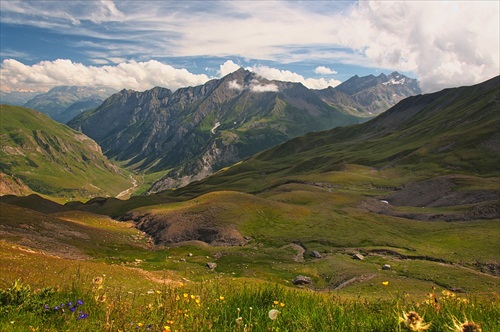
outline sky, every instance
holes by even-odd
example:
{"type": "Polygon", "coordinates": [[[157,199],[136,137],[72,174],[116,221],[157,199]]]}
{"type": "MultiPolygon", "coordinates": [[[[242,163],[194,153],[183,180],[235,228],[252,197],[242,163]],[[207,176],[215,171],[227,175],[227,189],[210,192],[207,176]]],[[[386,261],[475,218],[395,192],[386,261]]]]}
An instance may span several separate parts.
{"type": "Polygon", "coordinates": [[[377,75],[396,71],[418,79],[424,92],[434,92],[444,88],[475,84],[500,74],[500,1],[342,1],[290,0],[174,1],[142,0],[29,1],[0,0],[0,89],[7,91],[44,91],[60,85],[107,86],[119,89],[125,88],[142,91],[158,85],[174,90],[181,87],[200,85],[211,79],[222,77],[242,66],[268,79],[299,82],[310,88],[319,89],[337,85],[353,76],[377,75]]]}

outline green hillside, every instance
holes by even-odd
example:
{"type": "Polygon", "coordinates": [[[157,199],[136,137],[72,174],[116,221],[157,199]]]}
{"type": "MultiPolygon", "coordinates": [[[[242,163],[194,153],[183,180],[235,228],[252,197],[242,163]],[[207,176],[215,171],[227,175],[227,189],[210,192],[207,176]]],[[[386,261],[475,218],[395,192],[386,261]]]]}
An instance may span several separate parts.
{"type": "Polygon", "coordinates": [[[109,161],[102,154],[99,146],[86,136],[54,121],[44,114],[26,108],[4,105],[0,105],[0,135],[1,139],[0,160],[0,172],[19,179],[33,191],[48,196],[58,198],[88,199],[95,196],[113,196],[131,186],[129,176],[109,161]]]}

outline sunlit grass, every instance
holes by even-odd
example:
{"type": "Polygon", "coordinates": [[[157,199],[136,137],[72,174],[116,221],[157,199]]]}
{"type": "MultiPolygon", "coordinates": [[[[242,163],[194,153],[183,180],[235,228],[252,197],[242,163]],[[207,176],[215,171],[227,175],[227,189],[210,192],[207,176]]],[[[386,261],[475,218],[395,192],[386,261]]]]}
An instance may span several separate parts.
{"type": "MultiPolygon", "coordinates": [[[[332,292],[320,293],[302,290],[295,290],[271,284],[239,284],[217,279],[200,283],[180,284],[175,287],[165,284],[143,291],[110,287],[105,275],[91,278],[74,277],[70,284],[63,284],[58,287],[36,288],[17,280],[0,291],[0,330],[15,331],[184,331],[412,331],[410,322],[406,319],[410,314],[421,319],[420,326],[428,326],[428,331],[446,331],[451,326],[472,322],[486,331],[494,331],[500,328],[500,299],[494,294],[480,298],[459,295],[446,291],[438,293],[430,289],[427,296],[412,298],[405,294],[395,294],[384,300],[373,300],[341,297],[332,292]]],[[[381,281],[381,287],[391,288],[391,282],[381,281]]]]}

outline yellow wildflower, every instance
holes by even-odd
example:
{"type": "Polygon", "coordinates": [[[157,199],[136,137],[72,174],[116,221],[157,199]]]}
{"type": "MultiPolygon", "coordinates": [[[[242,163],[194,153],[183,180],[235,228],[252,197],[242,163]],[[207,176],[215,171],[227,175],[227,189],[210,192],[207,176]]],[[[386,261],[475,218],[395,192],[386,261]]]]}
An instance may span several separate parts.
{"type": "Polygon", "coordinates": [[[144,325],[142,324],[144,323],[141,322],[137,323],[138,328],[139,327],[142,327],[144,325]]]}
{"type": "Polygon", "coordinates": [[[189,294],[188,293],[184,293],[183,296],[184,298],[188,298],[189,294]]]}
{"type": "Polygon", "coordinates": [[[381,283],[385,286],[388,286],[389,284],[389,282],[387,281],[385,281],[381,283]]]}
{"type": "Polygon", "coordinates": [[[399,318],[399,322],[404,324],[407,330],[410,331],[420,332],[428,329],[431,325],[431,323],[426,324],[425,322],[424,324],[423,318],[417,313],[413,311],[411,311],[407,313],[403,312],[403,316],[399,318]]]}
{"type": "Polygon", "coordinates": [[[163,332],[170,332],[171,330],[170,326],[166,326],[162,327],[164,328],[163,332]]]}
{"type": "Polygon", "coordinates": [[[221,296],[219,297],[220,301],[224,301],[225,299],[225,297],[223,296],[221,296]]]}
{"type": "Polygon", "coordinates": [[[286,306],[285,305],[285,303],[281,302],[280,305],[282,307],[286,306]]]}
{"type": "Polygon", "coordinates": [[[274,301],[274,303],[273,301],[274,305],[278,305],[279,303],[279,301],[274,301]]]}

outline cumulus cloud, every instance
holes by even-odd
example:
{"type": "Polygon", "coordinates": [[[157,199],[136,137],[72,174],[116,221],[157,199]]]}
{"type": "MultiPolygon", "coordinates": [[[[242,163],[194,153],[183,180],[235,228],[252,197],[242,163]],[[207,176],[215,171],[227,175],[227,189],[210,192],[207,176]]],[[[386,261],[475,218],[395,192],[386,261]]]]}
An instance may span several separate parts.
{"type": "Polygon", "coordinates": [[[13,59],[5,59],[1,65],[0,84],[4,90],[22,89],[36,91],[45,91],[55,86],[65,85],[86,86],[106,86],[118,89],[126,88],[142,91],[156,86],[160,86],[175,90],[181,87],[201,85],[210,79],[204,74],[194,74],[184,69],[178,69],[154,60],[143,62],[129,61],[113,66],[88,66],[65,59],[60,59],[53,61],[45,61],[29,66],[13,59]]]}
{"type": "Polygon", "coordinates": [[[323,89],[329,86],[335,87],[341,83],[340,81],[333,79],[327,80],[323,78],[315,79],[317,78],[305,78],[301,75],[288,70],[282,70],[266,66],[258,65],[247,69],[256,73],[261,76],[271,80],[285,81],[302,83],[305,86],[312,89],[323,89]]]}
{"type": "Polygon", "coordinates": [[[336,71],[324,66],[319,66],[315,68],[314,72],[318,74],[324,75],[328,75],[337,74],[337,72],[336,71]]]}
{"type": "Polygon", "coordinates": [[[388,2],[362,1],[350,11],[349,15],[341,19],[336,38],[341,44],[358,50],[376,66],[414,72],[420,80],[422,88],[428,92],[452,86],[474,84],[499,74],[500,50],[499,42],[500,38],[499,18],[500,6],[499,1],[465,2],[420,1],[388,2]]]}
{"type": "Polygon", "coordinates": [[[235,63],[231,60],[227,60],[224,64],[220,65],[218,73],[221,77],[223,77],[233,72],[237,71],[240,67],[240,66],[235,63]]]}

